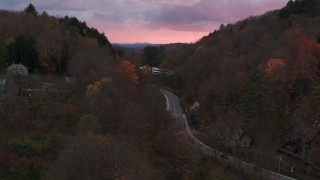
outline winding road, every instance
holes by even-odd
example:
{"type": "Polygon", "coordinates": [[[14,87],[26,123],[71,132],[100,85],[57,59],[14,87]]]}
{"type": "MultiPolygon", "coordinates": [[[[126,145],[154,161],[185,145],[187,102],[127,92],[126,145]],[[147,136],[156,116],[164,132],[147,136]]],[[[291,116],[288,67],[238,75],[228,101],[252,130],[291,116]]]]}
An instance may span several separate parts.
{"type": "Polygon", "coordinates": [[[225,164],[227,164],[234,167],[242,169],[245,172],[249,173],[253,171],[260,172],[261,177],[266,179],[283,180],[295,180],[295,179],[275,172],[262,168],[257,167],[251,163],[245,162],[234,157],[225,154],[219,151],[206,145],[195,137],[194,137],[189,128],[185,114],[184,114],[180,105],[178,97],[172,93],[166,90],[162,89],[161,88],[161,93],[165,96],[167,105],[167,111],[168,109],[175,120],[179,128],[183,129],[186,133],[187,137],[192,143],[194,147],[200,150],[204,153],[210,156],[214,157],[219,161],[225,164]]]}

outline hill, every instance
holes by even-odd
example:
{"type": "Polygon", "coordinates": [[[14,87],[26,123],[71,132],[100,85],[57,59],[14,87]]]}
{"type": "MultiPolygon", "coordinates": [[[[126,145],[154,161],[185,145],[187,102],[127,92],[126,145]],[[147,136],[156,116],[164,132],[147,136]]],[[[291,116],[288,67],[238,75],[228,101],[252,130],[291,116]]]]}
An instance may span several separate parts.
{"type": "Polygon", "coordinates": [[[161,46],[161,44],[157,44],[143,43],[137,43],[127,44],[113,43],[113,47],[119,51],[121,54],[121,51],[123,55],[125,55],[129,56],[133,53],[142,53],[144,48],[148,46],[161,46]]]}
{"type": "MultiPolygon", "coordinates": [[[[215,147],[231,149],[222,145],[223,141],[219,140],[218,134],[225,135],[227,127],[242,127],[247,134],[252,138],[252,147],[249,151],[252,155],[252,159],[259,161],[265,160],[272,164],[277,154],[276,149],[285,142],[290,140],[295,132],[296,127],[302,126],[313,129],[320,116],[318,101],[319,93],[320,33],[320,2],[315,0],[299,0],[295,1],[289,1],[287,5],[281,9],[268,12],[260,16],[250,17],[233,24],[221,25],[220,29],[210,33],[197,42],[181,48],[167,55],[169,63],[176,66],[176,79],[170,84],[182,94],[181,98],[188,107],[197,100],[201,105],[199,110],[195,114],[189,114],[192,118],[197,117],[195,122],[197,126],[200,136],[215,147]]],[[[319,165],[320,156],[315,154],[318,147],[314,146],[305,154],[305,158],[319,165]]],[[[301,144],[296,146],[296,153],[301,155],[303,149],[301,144]]],[[[237,147],[239,156],[246,157],[243,153],[243,149],[237,147]]]]}
{"type": "Polygon", "coordinates": [[[8,51],[6,56],[4,53],[1,58],[1,67],[2,69],[13,63],[22,63],[28,66],[29,70],[32,71],[35,69],[39,72],[46,74],[51,72],[65,73],[68,62],[75,53],[76,45],[81,39],[88,38],[96,39],[98,45],[107,49],[111,52],[113,52],[112,47],[104,33],[100,33],[94,28],[89,28],[85,22],[81,22],[77,18],[65,16],[64,18],[56,18],[49,15],[45,12],[35,17],[33,14],[28,14],[24,13],[0,10],[1,17],[0,22],[2,27],[0,30],[1,40],[0,40],[2,51],[8,51]],[[35,51],[32,52],[28,47],[32,47],[35,51]]]}
{"type": "Polygon", "coordinates": [[[151,78],[138,71],[134,62],[120,57],[108,40],[105,34],[99,32],[94,28],[90,28],[83,22],[74,17],[59,18],[51,16],[44,12],[39,14],[31,3],[24,12],[0,11],[0,60],[2,70],[13,63],[20,63],[28,67],[29,75],[22,75],[18,72],[14,74],[1,76],[0,97],[0,179],[179,179],[204,179],[218,177],[233,178],[234,174],[227,172],[215,163],[210,161],[186,143],[183,133],[178,133],[171,118],[166,111],[164,103],[165,99],[154,84],[151,78]]]}
{"type": "Polygon", "coordinates": [[[160,46],[164,44],[157,44],[143,43],[139,43],[125,44],[117,43],[113,43],[114,46],[125,47],[123,48],[138,49],[143,50],[143,48],[145,48],[147,46],[160,46]]]}

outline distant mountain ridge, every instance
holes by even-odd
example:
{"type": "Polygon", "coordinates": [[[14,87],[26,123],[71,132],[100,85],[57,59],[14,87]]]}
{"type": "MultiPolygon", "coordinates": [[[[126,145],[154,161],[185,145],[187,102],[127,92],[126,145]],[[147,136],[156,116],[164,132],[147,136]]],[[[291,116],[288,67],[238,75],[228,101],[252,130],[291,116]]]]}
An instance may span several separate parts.
{"type": "Polygon", "coordinates": [[[189,45],[186,43],[179,43],[161,44],[143,43],[131,43],[133,44],[127,43],[112,43],[112,46],[116,49],[120,50],[121,51],[125,54],[130,54],[133,52],[142,52],[145,47],[150,46],[157,46],[155,47],[163,46],[165,47],[167,52],[170,52],[182,46],[189,45]]]}
{"type": "Polygon", "coordinates": [[[160,46],[165,44],[160,44],[144,43],[112,43],[113,46],[124,47],[122,48],[138,49],[142,49],[147,46],[160,46]]]}

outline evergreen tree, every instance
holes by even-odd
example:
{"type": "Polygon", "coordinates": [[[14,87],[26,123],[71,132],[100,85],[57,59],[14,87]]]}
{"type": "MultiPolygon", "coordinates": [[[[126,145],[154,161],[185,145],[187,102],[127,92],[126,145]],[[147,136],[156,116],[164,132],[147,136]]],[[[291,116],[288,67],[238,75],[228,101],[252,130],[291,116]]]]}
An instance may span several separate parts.
{"type": "Polygon", "coordinates": [[[269,103],[268,99],[269,93],[268,88],[264,80],[264,75],[262,71],[258,69],[252,69],[249,73],[247,78],[243,86],[243,96],[241,106],[242,111],[245,117],[247,125],[249,132],[252,132],[253,129],[262,130],[264,121],[265,120],[273,115],[275,110],[273,106],[269,103]]]}
{"type": "Polygon", "coordinates": [[[15,38],[15,43],[9,45],[8,48],[8,57],[9,64],[16,63],[21,63],[27,66],[30,72],[33,73],[35,69],[38,69],[40,65],[39,64],[39,54],[36,49],[36,44],[35,40],[31,37],[25,38],[27,37],[21,36],[17,36],[19,37],[15,38]]]}
{"type": "Polygon", "coordinates": [[[24,10],[25,13],[27,14],[31,14],[35,16],[39,15],[38,14],[37,10],[36,9],[33,4],[30,3],[24,10]]]}
{"type": "Polygon", "coordinates": [[[279,16],[282,18],[288,18],[290,15],[295,14],[305,14],[311,16],[309,17],[314,17],[318,15],[319,15],[319,10],[317,6],[317,0],[298,0],[294,1],[290,0],[287,4],[287,6],[286,6],[279,11],[279,16]]]}
{"type": "Polygon", "coordinates": [[[96,38],[99,45],[99,46],[103,47],[110,44],[104,33],[100,33],[96,38]]]}
{"type": "Polygon", "coordinates": [[[164,46],[160,46],[159,48],[155,46],[147,46],[143,49],[143,53],[144,59],[142,63],[142,65],[147,64],[151,66],[159,67],[159,65],[165,57],[165,48],[164,46]]]}
{"type": "Polygon", "coordinates": [[[7,52],[5,44],[2,38],[0,36],[0,69],[3,68],[5,68],[7,59],[6,50],[7,52]]]}
{"type": "Polygon", "coordinates": [[[60,56],[56,63],[56,72],[60,74],[62,74],[66,72],[67,72],[67,67],[69,60],[70,62],[71,57],[70,53],[68,51],[68,47],[66,46],[62,48],[60,56]]]}

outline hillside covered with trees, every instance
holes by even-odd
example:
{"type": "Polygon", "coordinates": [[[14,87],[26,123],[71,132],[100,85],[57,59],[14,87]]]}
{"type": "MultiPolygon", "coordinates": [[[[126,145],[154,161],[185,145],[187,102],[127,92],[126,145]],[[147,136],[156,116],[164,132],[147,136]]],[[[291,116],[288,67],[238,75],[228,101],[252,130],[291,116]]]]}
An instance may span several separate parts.
{"type": "MultiPolygon", "coordinates": [[[[241,127],[252,140],[252,147],[243,149],[238,148],[233,152],[246,159],[251,158],[264,166],[272,164],[277,168],[277,148],[281,147],[283,143],[292,139],[293,135],[298,127],[304,127],[310,129],[317,130],[320,114],[319,96],[320,90],[320,2],[316,0],[298,0],[289,1],[287,5],[281,9],[268,12],[260,16],[250,17],[233,24],[221,25],[219,30],[214,31],[197,42],[177,49],[167,55],[167,64],[176,69],[176,78],[168,83],[174,88],[186,105],[186,109],[197,100],[201,104],[198,111],[189,113],[190,123],[194,123],[197,128],[198,136],[214,147],[228,150],[219,136],[225,136],[227,128],[241,127]]],[[[297,144],[294,153],[320,166],[320,146],[312,146],[306,150],[303,144],[297,144]]],[[[232,154],[232,149],[228,151],[232,154]]]]}
{"type": "Polygon", "coordinates": [[[23,12],[0,10],[0,54],[1,80],[2,84],[0,93],[0,179],[184,179],[231,178],[235,176],[219,167],[212,161],[191,148],[183,139],[183,134],[178,132],[166,110],[164,97],[160,93],[150,77],[138,72],[136,66],[131,60],[120,58],[109,42],[105,34],[99,32],[94,28],[90,28],[83,22],[74,17],[57,18],[49,15],[45,12],[39,13],[31,3],[23,12]],[[21,63],[29,69],[29,75],[5,75],[5,68],[14,63],[21,63]],[[77,80],[70,84],[64,81],[65,76],[77,80]]]}

